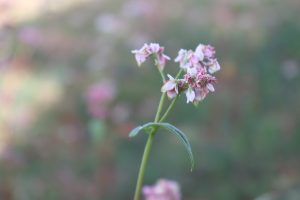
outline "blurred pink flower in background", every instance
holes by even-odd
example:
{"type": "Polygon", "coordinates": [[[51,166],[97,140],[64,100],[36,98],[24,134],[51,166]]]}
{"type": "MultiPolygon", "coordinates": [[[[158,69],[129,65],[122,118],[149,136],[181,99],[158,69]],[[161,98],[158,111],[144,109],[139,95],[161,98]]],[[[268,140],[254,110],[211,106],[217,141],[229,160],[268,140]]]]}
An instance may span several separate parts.
{"type": "Polygon", "coordinates": [[[180,200],[181,198],[180,187],[177,182],[169,180],[163,179],[159,179],[156,184],[152,186],[144,186],[143,189],[143,193],[145,200],[180,200]]]}
{"type": "Polygon", "coordinates": [[[109,111],[108,106],[113,99],[115,98],[116,94],[116,90],[115,86],[112,82],[108,81],[102,81],[104,82],[97,83],[89,87],[86,94],[86,101],[88,108],[89,113],[93,116],[93,117],[102,119],[106,118],[109,114],[109,111]]]}
{"type": "Polygon", "coordinates": [[[19,34],[19,39],[24,43],[28,45],[34,46],[35,47],[40,46],[43,41],[43,37],[44,38],[42,33],[38,28],[32,27],[26,27],[21,30],[19,34]]]}

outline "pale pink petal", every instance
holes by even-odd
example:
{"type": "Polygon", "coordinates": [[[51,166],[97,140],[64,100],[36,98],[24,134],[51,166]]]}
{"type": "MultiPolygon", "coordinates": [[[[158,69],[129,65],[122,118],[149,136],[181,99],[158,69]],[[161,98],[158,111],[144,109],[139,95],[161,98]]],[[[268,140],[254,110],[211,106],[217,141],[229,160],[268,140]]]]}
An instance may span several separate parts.
{"type": "Polygon", "coordinates": [[[177,96],[177,92],[174,90],[169,90],[171,91],[167,91],[167,96],[171,99],[175,98],[177,96]]]}
{"type": "Polygon", "coordinates": [[[214,86],[210,83],[209,82],[206,86],[209,91],[214,92],[215,91],[214,86]]]}
{"type": "Polygon", "coordinates": [[[192,102],[194,101],[195,97],[195,93],[193,89],[192,88],[188,88],[186,91],[186,93],[187,103],[192,102]]]}
{"type": "Polygon", "coordinates": [[[196,49],[194,55],[200,60],[198,61],[202,61],[204,59],[204,55],[203,50],[205,46],[201,44],[199,44],[196,49]]]}
{"type": "Polygon", "coordinates": [[[187,69],[187,73],[191,75],[191,76],[195,76],[197,73],[197,68],[195,67],[190,67],[188,68],[187,69]]]}
{"type": "Polygon", "coordinates": [[[145,54],[136,53],[135,56],[136,61],[139,67],[140,66],[141,66],[142,63],[146,61],[147,56],[143,55],[145,54]]]}
{"type": "Polygon", "coordinates": [[[158,43],[150,43],[149,47],[151,51],[151,53],[158,53],[161,47],[160,46],[158,43]]]}
{"type": "Polygon", "coordinates": [[[166,60],[170,60],[172,59],[168,56],[164,54],[163,55],[164,59],[166,60]]]}
{"type": "Polygon", "coordinates": [[[201,101],[205,98],[209,91],[207,90],[209,89],[203,88],[197,88],[195,91],[196,96],[195,94],[195,100],[197,101],[201,101]]]}
{"type": "Polygon", "coordinates": [[[184,49],[180,49],[179,53],[178,51],[178,56],[176,57],[174,61],[177,62],[181,63],[180,64],[180,68],[186,69],[187,68],[191,66],[192,64],[189,59],[192,52],[193,51],[188,51],[184,49]]]}
{"type": "Polygon", "coordinates": [[[213,58],[215,55],[215,50],[213,46],[209,45],[205,45],[204,49],[203,50],[204,56],[208,58],[213,58]]]}
{"type": "Polygon", "coordinates": [[[181,62],[180,64],[180,68],[186,69],[191,67],[193,65],[189,62],[181,62]]]}
{"type": "Polygon", "coordinates": [[[145,186],[143,189],[144,200],[180,200],[181,198],[180,188],[178,184],[174,181],[167,180],[163,179],[160,179],[155,185],[151,186],[145,186]]]}
{"type": "Polygon", "coordinates": [[[183,49],[180,49],[179,53],[178,51],[178,56],[176,57],[174,61],[177,62],[179,62],[183,60],[187,53],[187,50],[183,49]]]}
{"type": "Polygon", "coordinates": [[[180,93],[178,91],[178,84],[176,84],[175,89],[176,94],[180,93]]]}
{"type": "Polygon", "coordinates": [[[212,74],[220,70],[221,68],[217,60],[213,63],[213,64],[208,67],[209,74],[210,73],[212,74]]]}
{"type": "Polygon", "coordinates": [[[157,54],[157,60],[155,60],[155,65],[157,65],[159,69],[159,70],[163,70],[166,64],[167,60],[171,60],[170,59],[167,55],[163,54],[157,54]]]}
{"type": "Polygon", "coordinates": [[[162,86],[161,91],[162,92],[164,92],[172,90],[176,87],[176,83],[173,81],[170,80],[168,81],[162,86]]]}
{"type": "Polygon", "coordinates": [[[176,80],[169,74],[167,74],[168,78],[173,81],[174,80],[176,80]]]}

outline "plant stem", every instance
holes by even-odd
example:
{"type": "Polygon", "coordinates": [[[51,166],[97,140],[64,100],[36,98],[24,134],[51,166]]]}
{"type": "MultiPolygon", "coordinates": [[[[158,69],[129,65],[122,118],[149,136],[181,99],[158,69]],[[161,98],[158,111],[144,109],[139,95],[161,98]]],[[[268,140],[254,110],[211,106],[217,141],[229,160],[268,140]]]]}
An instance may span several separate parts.
{"type": "Polygon", "coordinates": [[[181,74],[183,71],[182,67],[177,74],[175,78],[176,79],[178,79],[181,74]]]}
{"type": "MultiPolygon", "coordinates": [[[[135,191],[134,200],[140,200],[140,195],[143,183],[146,168],[149,158],[152,145],[157,128],[154,128],[152,132],[149,135],[144,151],[141,164],[140,167],[138,177],[135,191]]],[[[163,122],[167,117],[169,113],[174,106],[179,96],[178,94],[176,97],[170,104],[163,116],[160,118],[166,94],[167,93],[163,93],[161,96],[154,121],[155,122],[163,122]]],[[[165,82],[165,78],[163,73],[164,72],[160,71],[161,76],[163,80],[163,82],[165,82]]],[[[181,69],[176,76],[177,79],[181,74],[183,70],[181,69]]]]}
{"type": "MultiPolygon", "coordinates": [[[[149,135],[144,151],[141,164],[140,167],[135,191],[134,200],[140,200],[140,195],[143,183],[146,168],[149,158],[150,152],[155,134],[157,130],[157,128],[155,128],[149,135]]],[[[154,122],[158,122],[161,114],[165,98],[166,94],[164,92],[161,96],[160,100],[156,114],[154,122]]]]}
{"type": "Polygon", "coordinates": [[[161,74],[162,82],[165,83],[166,79],[165,80],[165,76],[162,70],[159,70],[160,76],[161,74]]]}
{"type": "Polygon", "coordinates": [[[154,121],[154,122],[158,122],[161,114],[165,98],[166,94],[164,93],[162,93],[159,104],[157,110],[156,115],[154,121]]]}
{"type": "Polygon", "coordinates": [[[167,117],[170,112],[174,106],[179,96],[180,95],[177,95],[170,104],[166,111],[159,121],[159,122],[163,122],[167,117]]]}
{"type": "Polygon", "coordinates": [[[143,183],[143,181],[145,173],[146,166],[149,159],[150,152],[153,141],[155,134],[156,130],[154,130],[149,136],[147,141],[143,155],[143,156],[139,172],[137,182],[134,198],[134,200],[140,200],[140,195],[143,183]]]}

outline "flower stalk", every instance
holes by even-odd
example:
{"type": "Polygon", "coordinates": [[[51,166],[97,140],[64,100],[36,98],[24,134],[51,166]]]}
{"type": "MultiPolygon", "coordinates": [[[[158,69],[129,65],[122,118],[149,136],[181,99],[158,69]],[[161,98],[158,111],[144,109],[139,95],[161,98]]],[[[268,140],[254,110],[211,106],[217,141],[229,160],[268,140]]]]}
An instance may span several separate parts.
{"type": "Polygon", "coordinates": [[[209,92],[214,92],[215,90],[212,84],[216,83],[216,79],[212,74],[220,70],[220,66],[215,56],[214,46],[199,44],[195,50],[196,51],[181,49],[174,61],[179,63],[180,69],[175,78],[168,74],[169,81],[165,79],[164,69],[166,64],[170,59],[167,55],[164,54],[164,47],[162,47],[156,43],[151,43],[149,44],[145,44],[141,49],[132,51],[139,66],[151,56],[154,60],[163,82],[163,86],[160,88],[162,93],[157,110],[154,121],[135,128],[128,134],[132,137],[138,134],[141,130],[145,130],[148,134],[148,139],[146,143],[138,175],[136,187],[134,196],[134,200],[140,200],[144,177],[154,138],[159,127],[165,128],[167,130],[178,137],[185,146],[188,152],[193,168],[194,164],[193,156],[189,141],[184,133],[174,126],[168,123],[164,123],[164,122],[171,111],[174,107],[181,93],[185,93],[187,99],[187,103],[192,102],[195,106],[206,97],[209,92]],[[172,100],[162,116],[162,113],[166,96],[172,100]],[[182,72],[186,73],[182,76],[182,72]]]}

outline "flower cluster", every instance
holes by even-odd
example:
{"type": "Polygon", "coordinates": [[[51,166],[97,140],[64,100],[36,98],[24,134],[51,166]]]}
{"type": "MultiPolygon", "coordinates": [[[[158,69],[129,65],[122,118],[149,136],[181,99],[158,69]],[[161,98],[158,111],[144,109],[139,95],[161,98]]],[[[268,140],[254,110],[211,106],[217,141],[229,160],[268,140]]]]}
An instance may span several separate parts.
{"type": "MultiPolygon", "coordinates": [[[[162,92],[166,92],[168,97],[172,99],[184,91],[187,99],[187,103],[191,102],[197,104],[205,98],[209,92],[214,92],[214,88],[213,84],[216,83],[216,78],[212,74],[220,70],[220,66],[215,56],[215,50],[213,46],[207,45],[199,44],[195,50],[196,51],[191,50],[181,49],[178,54],[174,61],[179,63],[180,68],[185,72],[182,78],[174,78],[168,74],[169,80],[165,82],[161,89],[162,92]]],[[[163,54],[164,48],[159,45],[160,44],[152,43],[150,45],[146,44],[139,50],[132,51],[135,55],[136,60],[139,66],[151,55],[154,54],[156,55],[155,59],[155,63],[161,71],[165,67],[166,61],[171,59],[169,57],[163,54]]]]}
{"type": "Polygon", "coordinates": [[[164,47],[161,47],[159,44],[155,43],[152,43],[148,44],[144,44],[142,48],[138,50],[133,50],[132,53],[135,54],[135,58],[139,67],[142,63],[146,61],[146,60],[149,56],[154,55],[155,57],[155,65],[160,69],[158,70],[163,70],[166,64],[167,60],[171,60],[169,59],[171,58],[164,54],[164,47]]]}
{"type": "Polygon", "coordinates": [[[177,96],[181,92],[186,93],[187,103],[191,102],[195,104],[202,100],[206,97],[209,92],[214,92],[214,88],[213,84],[216,82],[216,78],[212,74],[220,70],[220,66],[215,56],[215,51],[212,46],[208,45],[199,44],[195,51],[182,49],[178,52],[178,56],[175,58],[175,62],[179,62],[180,66],[185,72],[185,74],[182,79],[175,79],[168,74],[169,80],[165,82],[161,89],[162,92],[167,92],[168,98],[173,98],[177,96]]]}
{"type": "Polygon", "coordinates": [[[157,183],[153,186],[144,186],[143,189],[143,194],[145,198],[145,200],[179,200],[181,199],[180,188],[177,182],[163,179],[161,179],[157,181],[157,183]]]}

